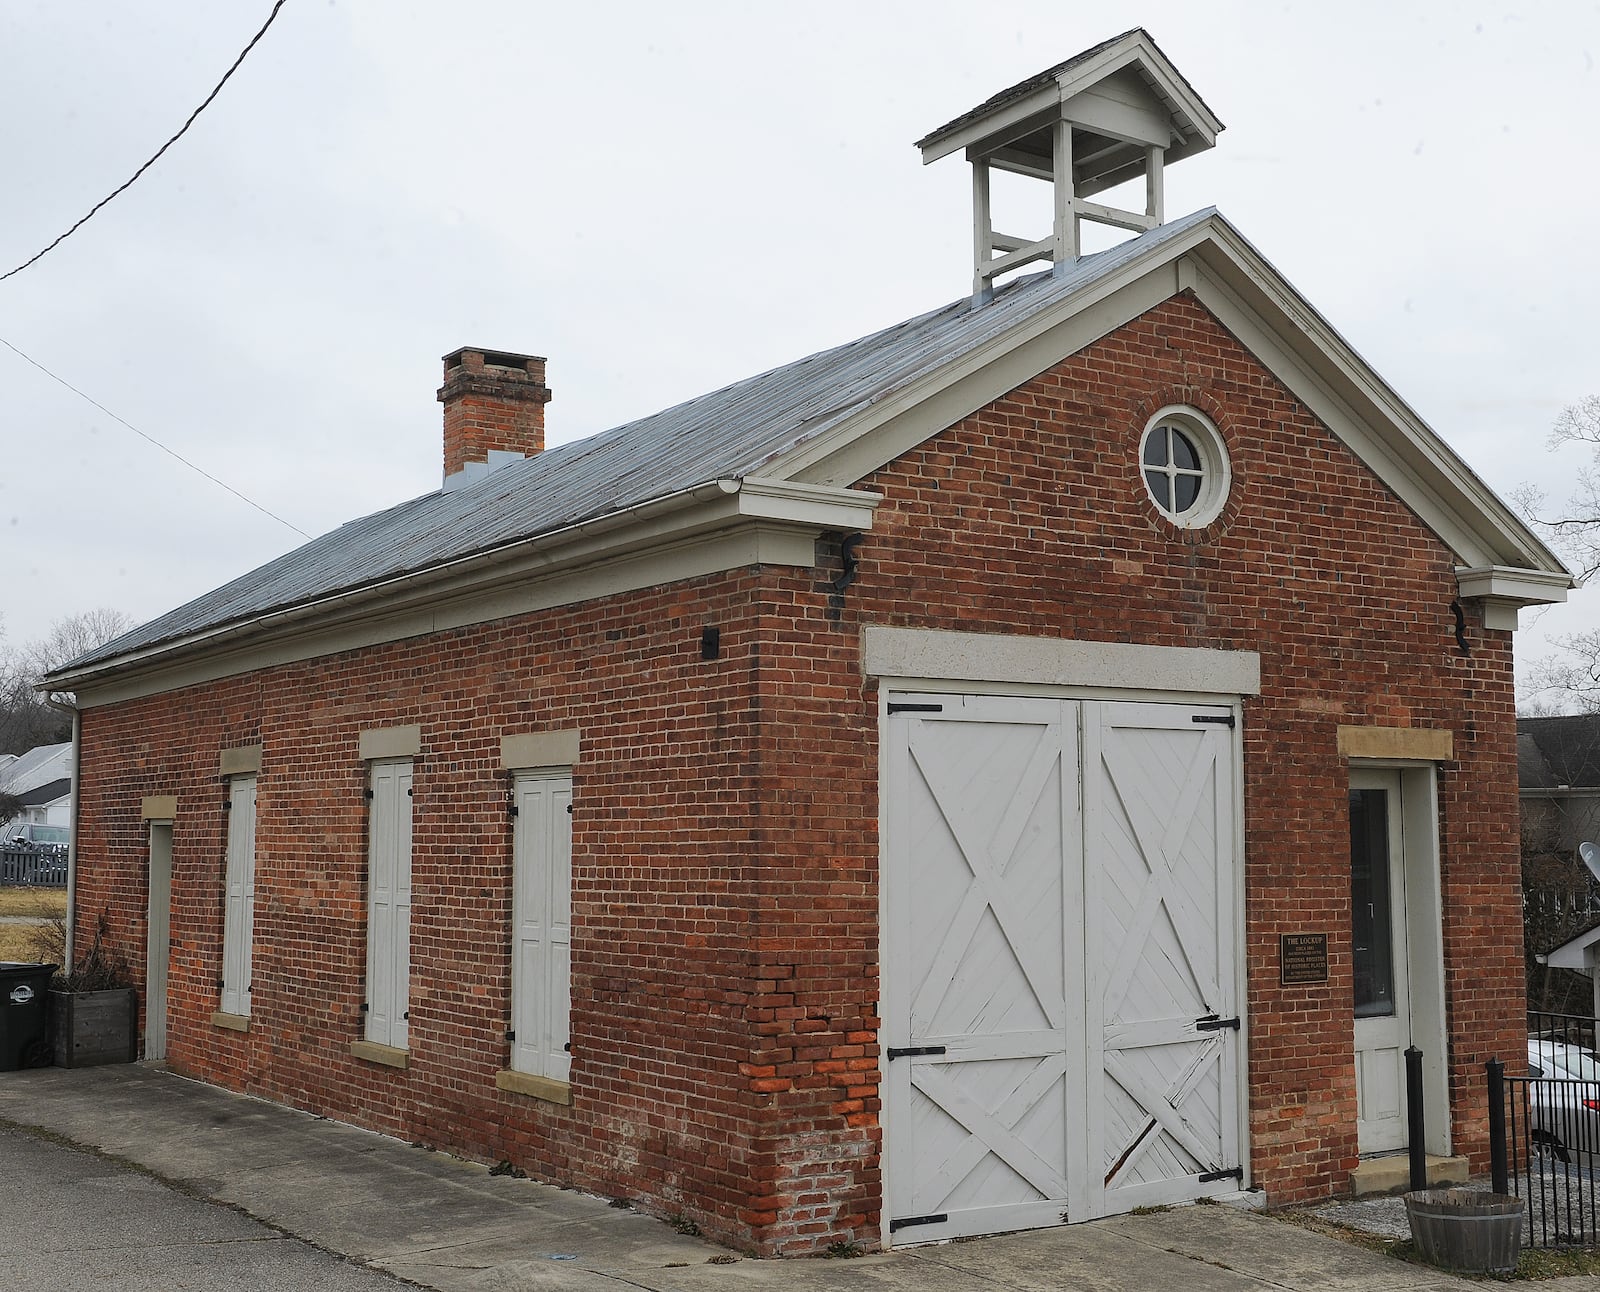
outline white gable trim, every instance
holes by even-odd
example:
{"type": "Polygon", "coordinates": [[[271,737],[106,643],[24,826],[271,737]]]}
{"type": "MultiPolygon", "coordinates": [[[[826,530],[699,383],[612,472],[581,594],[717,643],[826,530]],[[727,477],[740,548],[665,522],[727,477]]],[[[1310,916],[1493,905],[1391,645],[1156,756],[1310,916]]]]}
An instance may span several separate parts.
{"type": "Polygon", "coordinates": [[[957,359],[767,464],[767,475],[841,487],[867,475],[1183,289],[1188,289],[1451,549],[1467,577],[1462,596],[1487,596],[1489,627],[1504,627],[1506,606],[1559,602],[1577,581],[1564,564],[1221,216],[1213,214],[1179,237],[1170,238],[957,359]],[[1494,590],[1471,576],[1485,568],[1497,571],[1494,590]]]}

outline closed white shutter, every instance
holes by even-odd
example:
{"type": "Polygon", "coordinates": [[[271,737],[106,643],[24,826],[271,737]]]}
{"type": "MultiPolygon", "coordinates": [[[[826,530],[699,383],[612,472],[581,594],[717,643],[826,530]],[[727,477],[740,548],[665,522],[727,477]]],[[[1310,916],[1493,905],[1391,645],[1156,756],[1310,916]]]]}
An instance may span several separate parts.
{"type": "Polygon", "coordinates": [[[516,821],[514,843],[512,1016],[514,1036],[511,1069],[564,1082],[569,1080],[571,895],[571,777],[566,775],[523,774],[515,780],[516,821]]]}
{"type": "Polygon", "coordinates": [[[247,1016],[250,1011],[251,948],[253,935],[255,859],[256,777],[250,775],[232,778],[230,783],[223,956],[222,1012],[247,1016]]]}
{"type": "Polygon", "coordinates": [[[400,1049],[407,1048],[408,1034],[412,827],[412,765],[410,759],[376,760],[371,765],[371,805],[369,822],[367,1040],[400,1049]]]}

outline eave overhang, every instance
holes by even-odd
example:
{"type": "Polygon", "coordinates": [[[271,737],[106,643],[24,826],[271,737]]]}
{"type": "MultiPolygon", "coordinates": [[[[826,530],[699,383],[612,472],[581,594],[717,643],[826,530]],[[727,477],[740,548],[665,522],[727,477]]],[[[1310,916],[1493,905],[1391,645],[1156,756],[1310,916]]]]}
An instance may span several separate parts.
{"type": "Polygon", "coordinates": [[[881,494],[752,476],[715,480],[620,511],[419,570],[262,613],[75,669],[47,674],[39,689],[76,692],[80,707],[93,707],[282,663],[476,623],[752,564],[814,565],[815,542],[823,533],[869,531],[881,494]]]}

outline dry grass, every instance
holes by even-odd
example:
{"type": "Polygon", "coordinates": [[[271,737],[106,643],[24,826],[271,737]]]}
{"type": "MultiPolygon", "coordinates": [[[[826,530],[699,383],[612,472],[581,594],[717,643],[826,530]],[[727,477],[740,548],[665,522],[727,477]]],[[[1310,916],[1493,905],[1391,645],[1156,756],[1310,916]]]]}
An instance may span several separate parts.
{"type": "Polygon", "coordinates": [[[0,961],[23,962],[37,962],[41,960],[41,949],[35,946],[41,930],[39,926],[17,925],[0,925],[0,961]]]}
{"type": "Polygon", "coordinates": [[[67,896],[65,888],[36,888],[7,886],[0,888],[0,916],[33,916],[41,918],[65,917],[67,896]]]}

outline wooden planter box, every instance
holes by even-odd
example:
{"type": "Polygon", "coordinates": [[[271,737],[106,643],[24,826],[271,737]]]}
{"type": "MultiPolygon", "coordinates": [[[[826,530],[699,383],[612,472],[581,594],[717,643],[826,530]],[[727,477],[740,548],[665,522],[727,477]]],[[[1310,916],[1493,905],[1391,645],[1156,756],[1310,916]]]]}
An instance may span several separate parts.
{"type": "Polygon", "coordinates": [[[81,993],[51,992],[52,1018],[51,1027],[56,1065],[67,1068],[134,1061],[137,1056],[137,1003],[134,988],[81,993]]]}

